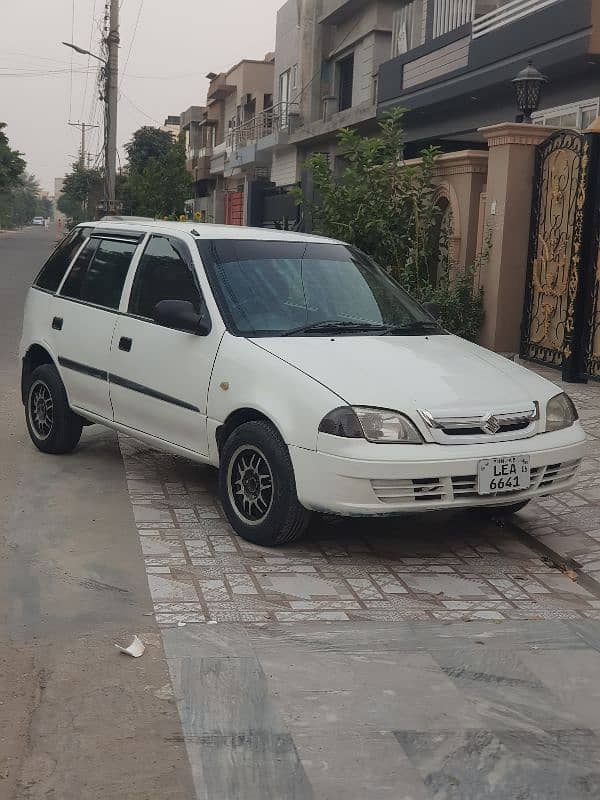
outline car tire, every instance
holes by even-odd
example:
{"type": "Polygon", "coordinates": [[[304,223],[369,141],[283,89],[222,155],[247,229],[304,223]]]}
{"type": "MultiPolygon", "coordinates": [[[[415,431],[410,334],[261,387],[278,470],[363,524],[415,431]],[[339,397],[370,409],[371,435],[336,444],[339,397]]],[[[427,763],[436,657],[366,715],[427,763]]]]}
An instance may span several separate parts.
{"type": "Polygon", "coordinates": [[[485,507],[485,513],[491,516],[510,516],[519,512],[525,508],[530,502],[530,500],[525,500],[520,502],[504,506],[485,507]]]}
{"type": "Polygon", "coordinates": [[[298,540],[306,530],[312,514],[298,502],[293,468],[287,446],[273,426],[264,421],[253,421],[244,424],[232,432],[225,442],[221,452],[219,480],[221,500],[228,521],[240,537],[255,544],[272,547],[298,540]]]}
{"type": "Polygon", "coordinates": [[[64,385],[57,370],[54,365],[44,364],[33,370],[27,382],[25,397],[25,413],[28,430],[34,445],[42,452],[52,454],[65,454],[71,452],[77,445],[82,434],[83,420],[70,409],[64,385]]]}

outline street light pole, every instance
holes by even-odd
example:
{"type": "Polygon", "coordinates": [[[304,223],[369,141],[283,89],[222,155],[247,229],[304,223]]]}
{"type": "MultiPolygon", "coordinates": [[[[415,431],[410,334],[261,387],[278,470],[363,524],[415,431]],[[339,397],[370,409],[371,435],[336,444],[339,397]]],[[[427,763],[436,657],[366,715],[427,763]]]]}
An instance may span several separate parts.
{"type": "Polygon", "coordinates": [[[83,55],[88,55],[100,61],[104,66],[104,88],[103,97],[105,105],[104,170],[105,174],[104,185],[104,213],[113,215],[116,211],[116,180],[117,146],[118,85],[118,53],[120,41],[119,16],[119,0],[110,0],[109,30],[105,41],[108,52],[108,58],[103,58],[73,43],[62,42],[68,47],[83,55]]]}
{"type": "Polygon", "coordinates": [[[105,111],[106,136],[105,145],[105,169],[106,179],[105,195],[106,205],[105,212],[109,214],[114,213],[116,209],[116,178],[117,144],[118,85],[118,52],[120,40],[119,25],[119,0],[110,0],[110,12],[109,31],[107,39],[108,53],[106,76],[105,100],[106,104],[105,111]]]}

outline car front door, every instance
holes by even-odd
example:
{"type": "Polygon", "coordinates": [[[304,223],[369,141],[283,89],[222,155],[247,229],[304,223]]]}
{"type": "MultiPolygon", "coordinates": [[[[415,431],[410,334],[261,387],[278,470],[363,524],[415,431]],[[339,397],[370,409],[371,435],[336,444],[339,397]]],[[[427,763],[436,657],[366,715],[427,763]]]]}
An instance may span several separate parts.
{"type": "Polygon", "coordinates": [[[109,394],[108,375],[111,342],[117,318],[117,312],[128,271],[141,238],[109,238],[92,234],[72,265],[53,303],[53,321],[54,347],[71,407],[109,420],[113,417],[109,394]]]}
{"type": "MultiPolygon", "coordinates": [[[[154,234],[147,242],[132,283],[127,311],[119,317],[112,345],[110,372],[110,392],[115,421],[137,431],[146,433],[183,448],[208,456],[206,416],[208,390],[212,369],[224,329],[223,324],[213,318],[210,333],[203,335],[167,328],[154,322],[154,307],[162,300],[184,300],[192,303],[197,312],[208,315],[193,257],[187,244],[180,238],[154,234]]],[[[197,253],[196,264],[201,267],[197,253]]]]}

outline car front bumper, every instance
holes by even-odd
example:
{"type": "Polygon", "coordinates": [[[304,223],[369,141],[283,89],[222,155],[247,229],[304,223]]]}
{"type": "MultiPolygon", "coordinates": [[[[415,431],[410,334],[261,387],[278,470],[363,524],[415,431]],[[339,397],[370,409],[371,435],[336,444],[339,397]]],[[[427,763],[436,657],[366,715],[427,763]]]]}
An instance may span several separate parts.
{"type": "Polygon", "coordinates": [[[540,496],[544,496],[567,490],[573,486],[584,454],[585,433],[578,424],[566,430],[509,442],[453,446],[426,444],[420,446],[371,444],[361,440],[343,440],[320,433],[317,451],[290,446],[299,500],[307,509],[345,516],[384,516],[446,509],[510,505],[540,496]],[[488,458],[526,455],[530,456],[532,484],[529,490],[493,495],[479,496],[477,489],[477,476],[480,461],[488,458]]]}

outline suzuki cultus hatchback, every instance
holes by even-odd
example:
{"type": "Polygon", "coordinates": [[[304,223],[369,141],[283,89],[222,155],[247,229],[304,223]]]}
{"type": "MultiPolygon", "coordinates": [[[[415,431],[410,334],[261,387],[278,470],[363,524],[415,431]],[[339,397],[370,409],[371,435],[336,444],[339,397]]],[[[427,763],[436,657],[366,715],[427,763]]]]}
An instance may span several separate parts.
{"type": "Polygon", "coordinates": [[[549,382],[498,355],[447,333],[380,268],[362,253],[341,242],[294,233],[122,218],[81,225],[72,231],[45,264],[28,295],[21,348],[23,403],[33,444],[46,453],[68,453],[78,444],[83,425],[101,423],[160,449],[218,467],[223,508],[237,534],[258,544],[277,545],[300,537],[313,511],[348,516],[385,516],[441,509],[479,507],[514,512],[534,497],[566,490],[574,484],[586,439],[572,401],[549,382]]]}

